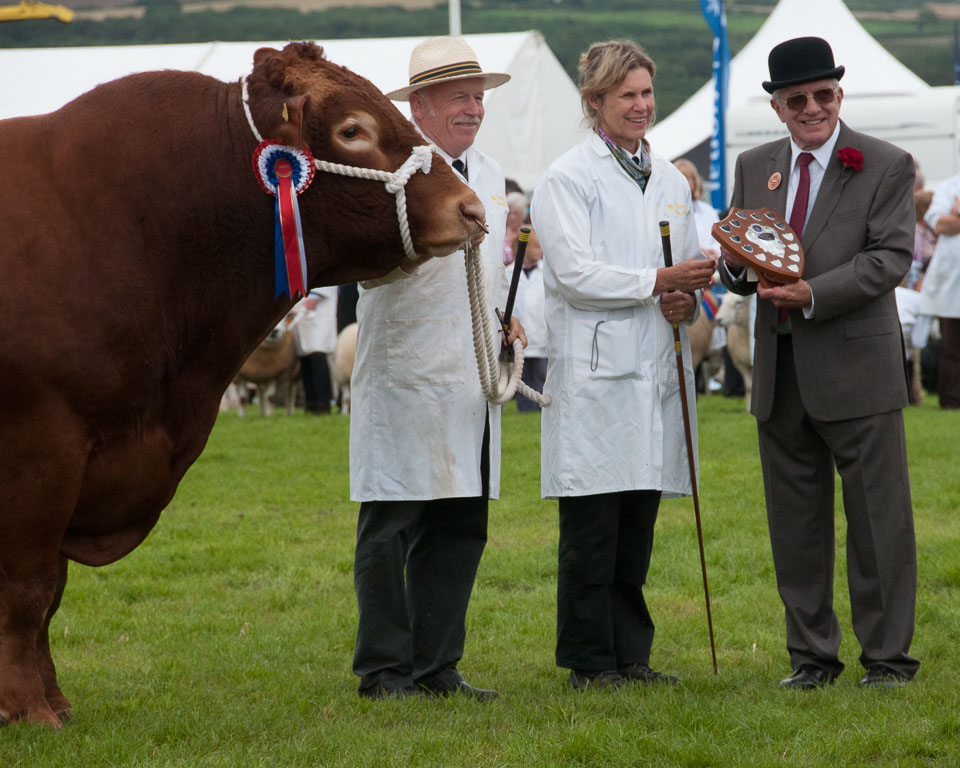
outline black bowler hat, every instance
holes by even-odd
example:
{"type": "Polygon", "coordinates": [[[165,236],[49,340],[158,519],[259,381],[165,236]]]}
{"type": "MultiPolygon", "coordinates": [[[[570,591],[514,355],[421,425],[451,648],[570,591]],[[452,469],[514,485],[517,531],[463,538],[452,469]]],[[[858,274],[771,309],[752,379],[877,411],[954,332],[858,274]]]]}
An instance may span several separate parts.
{"type": "Polygon", "coordinates": [[[825,79],[841,79],[845,71],[844,66],[835,66],[832,49],[825,39],[817,37],[802,37],[785,41],[772,49],[768,58],[768,64],[771,80],[762,83],[764,89],[771,94],[780,88],[825,79]]]}

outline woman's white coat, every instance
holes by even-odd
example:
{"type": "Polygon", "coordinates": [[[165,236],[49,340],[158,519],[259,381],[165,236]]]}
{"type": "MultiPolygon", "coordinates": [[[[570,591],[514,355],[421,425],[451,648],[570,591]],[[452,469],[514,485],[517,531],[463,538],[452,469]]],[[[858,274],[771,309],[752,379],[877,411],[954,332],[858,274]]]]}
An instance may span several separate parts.
{"type": "MultiPolygon", "coordinates": [[[[653,154],[651,176],[645,192],[620,167],[600,136],[593,134],[553,163],[536,189],[532,203],[532,221],[544,251],[548,370],[544,390],[553,396],[553,405],[542,410],[541,481],[543,497],[577,496],[640,489],[659,489],[667,496],[691,494],[673,331],[653,294],[657,268],[665,266],[659,221],[669,221],[673,261],[701,257],[688,182],[672,164],[653,154]]],[[[696,405],[687,332],[681,327],[686,386],[696,461],[696,405]]]]}

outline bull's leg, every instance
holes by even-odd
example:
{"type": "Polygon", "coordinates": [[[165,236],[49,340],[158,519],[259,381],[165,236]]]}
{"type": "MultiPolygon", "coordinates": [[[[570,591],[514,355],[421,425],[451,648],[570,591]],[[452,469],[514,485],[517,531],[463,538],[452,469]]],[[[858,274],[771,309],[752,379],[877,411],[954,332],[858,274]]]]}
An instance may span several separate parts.
{"type": "Polygon", "coordinates": [[[49,621],[65,585],[66,563],[61,550],[63,537],[77,502],[85,469],[86,451],[84,440],[64,409],[60,410],[49,400],[32,412],[23,408],[20,421],[11,418],[10,439],[0,443],[0,528],[3,538],[0,547],[0,718],[43,724],[55,728],[63,727],[57,712],[48,702],[48,691],[59,710],[69,706],[57,687],[47,636],[49,621]]]}
{"type": "Polygon", "coordinates": [[[56,672],[49,645],[49,628],[52,617],[58,610],[67,580],[67,558],[61,555],[57,584],[52,605],[48,611],[42,628],[38,636],[37,651],[47,704],[62,721],[68,721],[71,709],[70,703],[61,690],[57,682],[56,672]]]}
{"type": "Polygon", "coordinates": [[[2,596],[0,600],[0,717],[12,721],[21,720],[61,728],[61,720],[48,703],[46,677],[51,675],[52,684],[56,688],[55,675],[46,638],[46,628],[57,591],[57,563],[61,556],[55,554],[38,562],[29,562],[27,568],[10,567],[5,563],[0,577],[2,596]],[[47,667],[40,648],[45,648],[46,659],[50,662],[47,667]]]}

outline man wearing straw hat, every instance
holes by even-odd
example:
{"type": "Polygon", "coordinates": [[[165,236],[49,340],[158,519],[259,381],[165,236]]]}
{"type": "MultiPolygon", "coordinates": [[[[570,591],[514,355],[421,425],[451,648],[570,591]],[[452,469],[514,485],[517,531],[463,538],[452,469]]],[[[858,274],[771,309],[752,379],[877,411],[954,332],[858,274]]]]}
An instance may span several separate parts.
{"type": "MultiPolygon", "coordinates": [[[[486,404],[474,359],[464,258],[462,253],[421,263],[416,275],[362,289],[358,304],[359,337],[353,378],[350,447],[351,499],[360,503],[354,573],[359,619],[353,669],[360,679],[359,696],[373,698],[459,694],[482,700],[496,698],[497,692],[469,686],[456,669],[464,650],[466,612],[487,531],[488,498],[497,498],[499,490],[500,409],[486,404]]],[[[486,274],[491,322],[495,305],[504,306],[507,284],[502,258],[507,209],[504,176],[498,164],[472,146],[484,115],[483,91],[506,83],[510,75],[483,72],[472,49],[463,39],[442,37],[425,40],[411,51],[408,86],[387,94],[394,100],[409,101],[415,125],[484,203],[489,232],[480,248],[486,274]]],[[[518,323],[511,326],[510,342],[523,332],[518,323]]]]}

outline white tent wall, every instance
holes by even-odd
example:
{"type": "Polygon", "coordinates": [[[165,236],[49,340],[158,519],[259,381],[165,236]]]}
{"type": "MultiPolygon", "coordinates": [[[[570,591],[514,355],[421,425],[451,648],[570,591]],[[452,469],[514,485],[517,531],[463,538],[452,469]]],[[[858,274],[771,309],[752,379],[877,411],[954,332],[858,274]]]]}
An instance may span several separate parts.
{"type": "MultiPolygon", "coordinates": [[[[499,161],[507,177],[513,178],[525,189],[531,190],[552,159],[580,140],[581,109],[578,91],[538,32],[466,35],[484,70],[507,72],[513,77],[509,83],[488,92],[485,102],[486,115],[475,145],[499,161]]],[[[213,42],[192,44],[0,50],[0,118],[51,112],[99,84],[131,73],[167,69],[195,71],[229,82],[238,80],[252,69],[253,53],[260,47],[282,48],[285,42],[213,42]]],[[[407,85],[410,51],[425,38],[385,38],[379,39],[320,41],[329,59],[366,77],[385,92],[407,85]]],[[[404,114],[410,115],[406,104],[396,103],[404,114]]]]}
{"type": "MultiPolygon", "coordinates": [[[[736,156],[750,147],[787,134],[769,104],[770,96],[762,89],[762,81],[769,79],[767,60],[770,49],[786,39],[803,36],[818,36],[829,40],[837,63],[847,67],[841,83],[845,96],[840,117],[853,128],[881,137],[916,154],[929,184],[956,172],[958,160],[956,110],[950,111],[950,89],[933,88],[894,58],[863,28],[841,0],[781,0],[761,28],[731,61],[727,113],[727,160],[728,190],[732,187],[736,156]],[[944,123],[953,123],[951,136],[944,135],[944,123]],[[948,109],[947,117],[938,114],[941,109],[948,109]]],[[[656,151],[672,159],[691,153],[710,139],[713,128],[714,83],[710,80],[669,116],[650,130],[649,138],[656,151]]]]}

